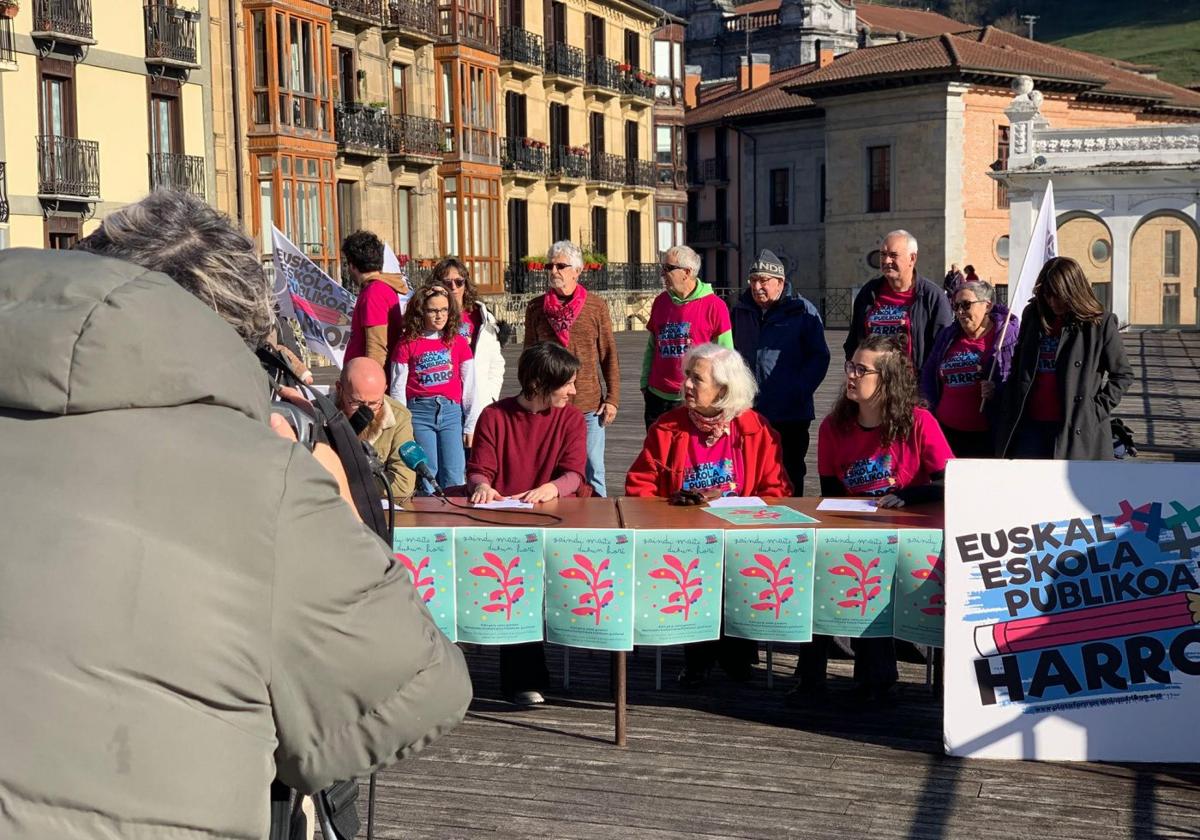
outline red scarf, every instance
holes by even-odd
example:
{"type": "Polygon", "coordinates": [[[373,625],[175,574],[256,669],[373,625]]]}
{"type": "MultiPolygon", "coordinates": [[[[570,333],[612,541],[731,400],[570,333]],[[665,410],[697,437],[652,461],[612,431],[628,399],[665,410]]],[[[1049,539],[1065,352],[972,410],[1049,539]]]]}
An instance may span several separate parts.
{"type": "Polygon", "coordinates": [[[568,346],[570,328],[579,316],[587,296],[586,290],[582,285],[578,285],[570,300],[565,301],[552,291],[547,291],[543,297],[543,309],[548,321],[556,336],[564,347],[568,346]]]}
{"type": "Polygon", "coordinates": [[[729,433],[731,421],[725,418],[724,413],[709,417],[699,414],[695,409],[688,409],[689,419],[705,438],[705,445],[711,447],[725,434],[729,433]]]}

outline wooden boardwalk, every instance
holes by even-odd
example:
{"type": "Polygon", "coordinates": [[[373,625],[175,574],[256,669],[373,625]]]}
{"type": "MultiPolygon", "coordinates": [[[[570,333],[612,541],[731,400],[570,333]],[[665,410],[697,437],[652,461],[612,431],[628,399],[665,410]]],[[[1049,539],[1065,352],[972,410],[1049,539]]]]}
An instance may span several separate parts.
{"type": "MultiPolygon", "coordinates": [[[[467,651],[477,695],[465,724],[418,756],[380,774],[375,832],[378,838],[732,838],[878,838],[999,840],[1200,838],[1200,767],[967,761],[942,755],[940,699],[926,688],[924,665],[901,664],[902,680],[896,706],[870,713],[854,712],[836,693],[849,684],[849,662],[832,662],[834,698],[826,708],[795,712],[781,703],[795,660],[783,644],[774,661],[774,686],[768,689],[764,662],[750,683],[734,684],[717,671],[709,686],[691,695],[676,690],[673,679],[682,664],[678,648],[664,651],[662,691],[655,689],[655,652],[645,648],[629,658],[629,747],[613,747],[607,654],[572,652],[569,689],[555,688],[545,708],[518,712],[498,700],[497,653],[484,647],[467,651]]],[[[1145,460],[1200,460],[1200,335],[1137,332],[1126,337],[1137,379],[1119,411],[1136,433],[1145,460]]],[[[623,408],[607,439],[608,484],[616,494],[643,438],[641,398],[636,386],[645,333],[618,334],[624,384],[623,408]]],[[[828,411],[841,379],[836,371],[841,349],[834,349],[834,368],[818,395],[818,414],[828,411]]],[[[558,687],[563,680],[563,648],[550,647],[551,673],[558,687]]],[[[509,347],[509,394],[515,392],[516,347],[509,347]]],[[[829,333],[830,345],[840,348],[841,333],[829,333]]]]}

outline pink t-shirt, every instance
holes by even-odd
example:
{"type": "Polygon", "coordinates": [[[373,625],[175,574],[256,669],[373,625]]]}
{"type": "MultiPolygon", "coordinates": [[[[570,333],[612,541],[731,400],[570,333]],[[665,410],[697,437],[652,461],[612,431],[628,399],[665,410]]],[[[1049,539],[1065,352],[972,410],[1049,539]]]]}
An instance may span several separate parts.
{"type": "Polygon", "coordinates": [[[344,363],[366,354],[366,327],[388,325],[388,346],[389,352],[393,351],[402,332],[403,309],[399,294],[384,281],[374,280],[366,284],[357,298],[351,320],[351,330],[344,357],[344,363]]]}
{"type": "Polygon", "coordinates": [[[1032,420],[1042,422],[1061,422],[1065,417],[1057,379],[1057,355],[1062,329],[1061,321],[1056,321],[1050,334],[1040,333],[1039,348],[1035,378],[1027,397],[1028,417],[1032,420]]]}
{"type": "Polygon", "coordinates": [[[477,307],[463,313],[459,328],[459,334],[467,341],[469,346],[474,346],[474,339],[480,328],[482,323],[482,318],[477,307]]]}
{"type": "Polygon", "coordinates": [[[985,431],[988,427],[987,420],[980,410],[981,400],[981,383],[994,338],[992,330],[980,338],[972,338],[962,335],[949,347],[938,368],[938,374],[941,385],[941,395],[936,408],[936,417],[945,427],[960,431],[985,431]]]}
{"type": "Polygon", "coordinates": [[[938,423],[926,409],[915,408],[913,432],[905,439],[891,442],[886,448],[881,446],[881,429],[864,429],[856,424],[847,429],[836,427],[831,417],[826,417],[819,428],[818,445],[818,475],[837,477],[851,496],[880,496],[910,487],[930,484],[932,474],[943,471],[953,454],[938,423]]]}
{"type": "Polygon", "coordinates": [[[407,399],[441,396],[457,403],[462,403],[463,397],[462,366],[464,362],[473,358],[471,350],[465,339],[456,335],[450,348],[439,338],[402,339],[397,345],[393,353],[392,362],[409,366],[405,393],[407,399]]]}
{"type": "Polygon", "coordinates": [[[688,457],[681,488],[685,490],[719,490],[725,495],[736,495],[743,482],[744,470],[741,463],[741,454],[734,439],[735,432],[732,428],[729,433],[721,436],[711,447],[705,445],[704,435],[697,433],[691,434],[688,448],[688,457]]]}
{"type": "Polygon", "coordinates": [[[885,280],[876,296],[874,305],[868,310],[864,324],[864,338],[873,335],[884,335],[898,338],[910,356],[912,352],[911,331],[911,308],[916,298],[916,286],[911,287],[907,292],[900,293],[893,290],[885,280]]]}
{"type": "Polygon", "coordinates": [[[647,385],[662,394],[678,395],[683,383],[682,358],[692,346],[715,341],[731,329],[729,311],[722,299],[711,293],[682,303],[675,302],[665,291],[654,299],[647,327],[653,338],[653,351],[647,385]]]}

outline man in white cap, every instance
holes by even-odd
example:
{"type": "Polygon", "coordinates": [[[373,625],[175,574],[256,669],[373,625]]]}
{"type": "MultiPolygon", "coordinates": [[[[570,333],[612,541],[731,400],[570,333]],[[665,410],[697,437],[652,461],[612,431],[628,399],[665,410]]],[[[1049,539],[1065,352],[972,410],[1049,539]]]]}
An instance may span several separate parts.
{"type": "Polygon", "coordinates": [[[733,308],[732,323],[734,346],[754,373],[759,389],[755,407],[780,434],[784,466],[799,496],[804,494],[805,462],[809,445],[810,425],[815,416],[813,396],[828,371],[830,355],[820,315],[811,302],[793,292],[786,280],[784,264],[772,251],[764,249],[751,266],[747,289],[733,308]]]}

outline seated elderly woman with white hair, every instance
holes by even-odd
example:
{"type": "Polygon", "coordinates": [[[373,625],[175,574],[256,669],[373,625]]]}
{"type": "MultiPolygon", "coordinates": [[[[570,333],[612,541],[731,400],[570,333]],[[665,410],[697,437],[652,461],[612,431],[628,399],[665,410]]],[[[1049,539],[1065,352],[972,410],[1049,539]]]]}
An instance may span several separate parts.
{"type": "MultiPolygon", "coordinates": [[[[758,388],[752,374],[738,352],[710,343],[694,347],[684,358],[683,405],[660,416],[648,431],[643,449],[626,476],[626,495],[671,497],[682,491],[707,495],[788,496],[794,491],[784,468],[779,436],[762,416],[751,408],[758,388]]],[[[719,641],[685,645],[685,667],[678,679],[681,686],[689,689],[703,683],[717,660],[733,679],[749,679],[753,663],[757,660],[757,643],[751,640],[722,637],[719,641]]]]}

